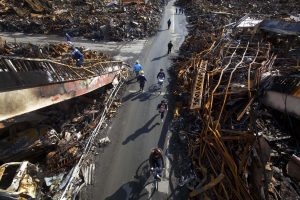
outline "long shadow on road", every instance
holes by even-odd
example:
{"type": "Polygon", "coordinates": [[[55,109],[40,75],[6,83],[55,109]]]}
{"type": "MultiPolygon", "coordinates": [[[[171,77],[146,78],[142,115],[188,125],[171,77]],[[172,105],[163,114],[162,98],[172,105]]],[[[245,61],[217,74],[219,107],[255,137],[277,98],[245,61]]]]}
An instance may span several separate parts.
{"type": "Polygon", "coordinates": [[[129,94],[122,98],[122,101],[123,103],[131,99],[136,97],[136,96],[140,94],[139,92],[132,92],[134,93],[129,93],[129,94]]]}
{"type": "Polygon", "coordinates": [[[157,145],[159,148],[164,149],[165,144],[169,128],[169,124],[171,123],[173,114],[172,109],[173,111],[173,103],[174,103],[172,99],[170,94],[170,85],[167,85],[166,87],[166,91],[168,91],[169,93],[164,95],[163,98],[168,100],[168,105],[169,111],[166,113],[165,120],[164,124],[163,124],[159,140],[157,145]]]}
{"type": "Polygon", "coordinates": [[[158,123],[153,124],[150,128],[150,126],[155,119],[158,115],[157,113],[156,115],[151,118],[144,126],[137,130],[132,134],[125,139],[122,143],[124,145],[125,145],[129,142],[134,140],[139,136],[143,134],[148,133],[156,126],[160,124],[158,123]]]}
{"type": "Polygon", "coordinates": [[[136,96],[130,100],[133,101],[138,100],[141,101],[145,101],[154,99],[160,96],[160,91],[156,90],[158,89],[154,90],[153,91],[152,86],[150,86],[148,90],[149,91],[143,92],[138,92],[138,95],[134,95],[136,96]]]}
{"type": "Polygon", "coordinates": [[[153,61],[160,60],[162,58],[167,56],[169,54],[166,53],[165,55],[154,58],[150,61],[153,61]]]}
{"type": "Polygon", "coordinates": [[[136,171],[136,173],[134,177],[135,179],[124,184],[112,195],[111,196],[106,198],[105,200],[131,200],[148,199],[144,196],[148,196],[148,192],[145,188],[147,185],[147,181],[150,175],[148,162],[148,158],[140,164],[136,171]]]}
{"type": "Polygon", "coordinates": [[[169,123],[171,120],[172,112],[167,112],[167,114],[165,118],[165,123],[163,125],[159,140],[157,146],[162,149],[164,149],[164,147],[168,131],[169,127],[169,123]]]}

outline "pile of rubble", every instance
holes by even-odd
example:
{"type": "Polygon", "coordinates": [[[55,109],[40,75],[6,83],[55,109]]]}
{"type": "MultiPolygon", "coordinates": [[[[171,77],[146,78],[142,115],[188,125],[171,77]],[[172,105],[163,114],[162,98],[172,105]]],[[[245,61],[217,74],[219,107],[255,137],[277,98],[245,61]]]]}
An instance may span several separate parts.
{"type": "Polygon", "coordinates": [[[125,40],[138,39],[150,36],[156,33],[160,21],[160,17],[162,10],[162,1],[158,0],[151,0],[144,4],[134,4],[120,5],[114,1],[110,2],[100,1],[65,1],[55,0],[51,1],[39,0],[32,1],[30,0],[14,1],[0,0],[0,31],[17,32],[48,34],[62,34],[69,33],[72,37],[79,36],[83,36],[90,39],[103,40],[113,40],[118,41],[125,40]]]}
{"type": "Polygon", "coordinates": [[[266,91],[274,86],[276,77],[281,77],[281,84],[286,83],[283,79],[288,76],[294,75],[294,86],[299,84],[298,76],[299,60],[293,52],[297,52],[300,42],[298,37],[299,25],[294,23],[298,5],[281,1],[253,2],[249,3],[242,1],[220,1],[218,5],[213,1],[197,0],[191,5],[184,1],[178,1],[177,4],[185,7],[191,35],[187,37],[180,50],[180,56],[175,62],[172,72],[176,77],[176,85],[174,89],[174,94],[176,98],[175,121],[176,126],[174,130],[187,144],[193,170],[197,175],[197,182],[192,189],[190,197],[217,199],[296,199],[300,197],[299,176],[299,152],[297,146],[300,140],[295,133],[299,123],[299,117],[287,112],[283,114],[270,105],[266,105],[264,101],[266,91]],[[286,27],[298,27],[289,29],[286,27]]]}
{"type": "MultiPolygon", "coordinates": [[[[11,56],[29,58],[38,58],[45,59],[58,60],[63,63],[67,63],[71,64],[73,62],[71,54],[73,46],[72,46],[67,43],[57,43],[41,45],[37,45],[29,43],[6,43],[0,36],[0,54],[3,56],[11,56]],[[1,43],[2,40],[2,45],[1,43]]],[[[83,53],[85,60],[98,60],[99,62],[103,62],[113,60],[110,55],[88,49],[84,47],[77,47],[83,53]]]]}
{"type": "MultiPolygon", "coordinates": [[[[65,187],[67,182],[70,178],[70,173],[82,155],[88,140],[91,134],[96,127],[98,122],[105,107],[105,103],[112,90],[108,88],[99,93],[99,91],[88,96],[80,97],[70,102],[60,104],[49,108],[43,109],[28,116],[27,121],[15,123],[7,128],[1,130],[0,134],[2,138],[0,141],[1,146],[0,161],[7,163],[1,167],[8,165],[12,162],[27,160],[39,167],[35,173],[39,174],[39,178],[32,180],[35,187],[32,192],[43,197],[60,197],[65,187]],[[71,112],[68,110],[74,110],[71,112]]],[[[106,128],[109,119],[115,116],[117,108],[121,105],[119,97],[116,97],[110,108],[106,119],[106,123],[102,124],[101,129],[106,128]]],[[[8,185],[3,183],[10,180],[0,176],[0,184],[4,194],[10,191],[8,185]]],[[[93,143],[92,155],[97,153],[96,147],[101,146],[109,140],[103,141],[99,139],[93,143]]],[[[15,177],[14,171],[9,170],[6,176],[15,177]]],[[[22,174],[19,181],[24,181],[27,172],[22,174]]],[[[91,184],[82,179],[78,184],[91,184]]],[[[92,157],[84,164],[89,167],[92,157]]],[[[20,195],[25,195],[23,190],[20,195]]],[[[102,133],[99,138],[103,137],[102,133]]]]}
{"type": "MultiPolygon", "coordinates": [[[[108,85],[86,95],[29,113],[24,117],[18,117],[1,122],[0,137],[0,164],[6,163],[0,167],[0,200],[2,196],[15,197],[21,197],[43,199],[47,197],[58,200],[61,196],[73,174],[74,167],[83,156],[85,157],[77,182],[70,192],[74,195],[80,191],[80,186],[93,183],[91,177],[95,167],[93,164],[93,154],[97,154],[97,147],[102,146],[108,143],[109,139],[105,137],[103,132],[110,120],[116,115],[118,107],[121,106],[121,97],[119,91],[123,81],[128,75],[125,70],[119,74],[119,82],[114,85],[108,85]],[[22,188],[17,186],[22,184],[22,188]]],[[[71,59],[69,54],[71,50],[69,45],[65,43],[38,46],[30,44],[9,44],[2,41],[0,51],[2,55],[8,55],[17,57],[36,58],[45,58],[71,64],[66,60],[71,59]]],[[[87,62],[90,60],[97,60],[97,62],[103,62],[112,60],[110,56],[105,54],[89,50],[83,50],[87,62]]]]}

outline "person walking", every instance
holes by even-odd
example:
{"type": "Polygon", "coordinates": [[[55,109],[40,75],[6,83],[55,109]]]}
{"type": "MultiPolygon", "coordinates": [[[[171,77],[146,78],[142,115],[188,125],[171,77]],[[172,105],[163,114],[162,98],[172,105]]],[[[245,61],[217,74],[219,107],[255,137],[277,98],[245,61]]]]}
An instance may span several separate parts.
{"type": "Polygon", "coordinates": [[[137,79],[139,82],[140,86],[140,90],[139,91],[143,92],[144,91],[144,87],[145,83],[147,80],[144,75],[144,70],[143,72],[141,69],[140,74],[137,78],[137,79]]]}
{"type": "Polygon", "coordinates": [[[163,120],[165,112],[166,111],[168,110],[168,106],[166,102],[164,101],[166,100],[162,100],[161,103],[160,103],[157,105],[157,109],[160,114],[161,118],[161,122],[163,122],[163,120]]]}
{"type": "Polygon", "coordinates": [[[168,29],[169,30],[171,23],[171,21],[170,19],[167,21],[168,29]]]}
{"type": "Polygon", "coordinates": [[[178,10],[176,6],[176,8],[176,15],[178,10]]]}
{"type": "Polygon", "coordinates": [[[140,72],[142,69],[142,65],[140,64],[139,63],[138,59],[133,67],[133,70],[136,76],[136,79],[138,77],[140,72]]]}
{"type": "Polygon", "coordinates": [[[171,53],[171,52],[173,45],[171,40],[168,44],[168,53],[167,54],[171,53]]]}

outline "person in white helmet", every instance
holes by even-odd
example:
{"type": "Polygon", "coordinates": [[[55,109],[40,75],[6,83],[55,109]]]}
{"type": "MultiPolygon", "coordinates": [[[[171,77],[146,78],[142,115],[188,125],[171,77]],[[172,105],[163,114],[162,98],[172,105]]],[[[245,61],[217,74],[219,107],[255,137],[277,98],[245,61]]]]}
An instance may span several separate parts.
{"type": "Polygon", "coordinates": [[[139,81],[140,87],[140,91],[144,92],[142,91],[144,91],[144,87],[145,83],[147,80],[144,75],[144,71],[142,70],[141,69],[140,74],[137,79],[139,81]]]}

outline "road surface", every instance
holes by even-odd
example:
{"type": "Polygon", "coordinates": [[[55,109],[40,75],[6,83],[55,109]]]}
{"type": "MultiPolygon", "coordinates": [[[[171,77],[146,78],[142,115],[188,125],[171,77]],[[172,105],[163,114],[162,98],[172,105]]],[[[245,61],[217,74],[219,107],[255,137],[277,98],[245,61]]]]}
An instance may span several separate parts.
{"type": "Polygon", "coordinates": [[[89,199],[98,200],[116,200],[139,199],[152,199],[156,200],[163,199],[167,199],[171,192],[169,189],[169,174],[170,166],[166,157],[166,167],[164,171],[164,178],[159,184],[159,190],[154,193],[152,183],[153,179],[149,174],[148,158],[151,148],[158,146],[163,149],[166,155],[168,145],[169,131],[168,131],[171,112],[168,113],[165,122],[161,123],[156,107],[161,100],[168,98],[168,94],[167,90],[168,80],[164,83],[164,87],[161,92],[156,89],[156,75],[162,67],[166,72],[171,63],[171,58],[176,55],[176,52],[183,41],[186,34],[186,21],[184,15],[175,15],[174,1],[170,1],[166,7],[158,34],[147,42],[138,59],[144,68],[145,76],[148,80],[145,87],[145,93],[138,92],[139,86],[134,80],[129,84],[128,89],[123,99],[123,104],[117,117],[109,128],[108,135],[112,142],[97,159],[96,166],[95,183],[92,189],[88,191],[90,195],[89,199]],[[173,52],[167,56],[167,44],[171,39],[174,45],[173,52]],[[172,22],[170,30],[167,30],[167,20],[170,18],[172,22]]]}

